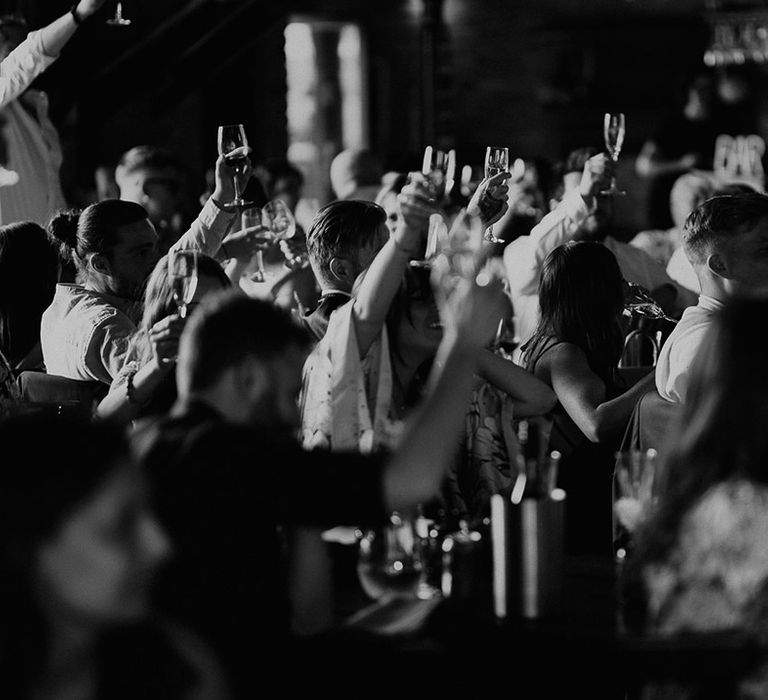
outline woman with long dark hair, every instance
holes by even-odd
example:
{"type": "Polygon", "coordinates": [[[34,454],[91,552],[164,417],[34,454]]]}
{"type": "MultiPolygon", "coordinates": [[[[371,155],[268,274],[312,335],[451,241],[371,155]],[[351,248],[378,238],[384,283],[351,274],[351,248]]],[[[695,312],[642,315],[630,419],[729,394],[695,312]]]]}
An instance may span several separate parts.
{"type": "Polygon", "coordinates": [[[548,448],[562,454],[561,485],[569,492],[569,530],[574,547],[610,551],[611,489],[612,459],[635,405],[642,395],[655,385],[652,371],[629,389],[623,386],[617,371],[623,345],[622,313],[624,301],[624,284],[618,264],[612,252],[600,243],[580,241],[567,243],[551,251],[544,262],[539,285],[540,321],[534,334],[522,350],[525,366],[555,391],[557,403],[552,412],[553,424],[548,448]]]}

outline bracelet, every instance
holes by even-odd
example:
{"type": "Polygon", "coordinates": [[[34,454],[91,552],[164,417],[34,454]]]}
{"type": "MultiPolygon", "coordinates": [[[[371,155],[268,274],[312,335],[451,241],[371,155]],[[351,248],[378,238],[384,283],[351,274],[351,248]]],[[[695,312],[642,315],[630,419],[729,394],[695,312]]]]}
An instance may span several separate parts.
{"type": "Polygon", "coordinates": [[[126,392],[127,398],[129,403],[133,405],[142,407],[148,405],[150,398],[142,402],[137,399],[135,395],[135,388],[133,383],[135,372],[132,372],[127,375],[126,388],[126,392]]]}
{"type": "Polygon", "coordinates": [[[77,0],[71,7],[69,11],[76,25],[80,26],[84,20],[78,16],[77,12],[77,8],[79,4],[79,0],[77,0]]]}

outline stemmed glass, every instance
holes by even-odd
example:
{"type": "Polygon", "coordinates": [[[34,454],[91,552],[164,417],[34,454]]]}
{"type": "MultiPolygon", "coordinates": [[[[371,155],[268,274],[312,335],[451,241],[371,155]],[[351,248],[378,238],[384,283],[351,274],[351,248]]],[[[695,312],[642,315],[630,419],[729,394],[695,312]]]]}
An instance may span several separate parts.
{"type": "MultiPolygon", "coordinates": [[[[243,209],[241,213],[241,229],[244,231],[250,228],[261,227],[262,223],[262,210],[258,207],[249,207],[243,209]]],[[[261,248],[255,252],[256,270],[250,274],[251,281],[260,283],[266,281],[266,276],[263,261],[263,254],[261,248]]]]}
{"type": "Polygon", "coordinates": [[[122,2],[118,1],[116,4],[115,15],[107,21],[107,24],[115,26],[127,26],[131,24],[131,20],[124,17],[122,9],[122,2]]]}
{"type": "MultiPolygon", "coordinates": [[[[506,172],[509,168],[509,153],[508,148],[497,146],[488,146],[486,150],[484,168],[484,174],[486,179],[494,176],[501,172],[506,172]]],[[[486,240],[495,243],[501,243],[505,241],[493,235],[492,226],[489,226],[485,235],[486,240]]]]}
{"type": "MultiPolygon", "coordinates": [[[[623,144],[625,136],[625,117],[624,113],[605,113],[603,125],[603,133],[605,145],[609,155],[613,162],[617,163],[623,144]]],[[[611,179],[611,184],[610,188],[601,192],[601,194],[614,195],[625,195],[626,192],[617,188],[614,174],[611,179]]]]}
{"type": "MultiPolygon", "coordinates": [[[[456,154],[454,149],[447,151],[435,149],[431,146],[426,146],[424,154],[421,172],[424,177],[425,184],[430,201],[436,206],[441,206],[445,198],[451,191],[455,183],[456,159],[456,154]]],[[[429,267],[431,260],[438,251],[438,239],[441,233],[445,233],[445,222],[440,214],[435,213],[430,217],[424,259],[410,261],[410,265],[416,267],[429,267]]]]}
{"type": "Polygon", "coordinates": [[[181,317],[186,319],[188,312],[188,306],[194,297],[198,282],[197,251],[188,249],[176,250],[171,249],[168,254],[168,276],[174,301],[181,317]]]}
{"type": "MultiPolygon", "coordinates": [[[[262,209],[262,224],[267,230],[268,234],[275,240],[287,241],[294,238],[297,229],[295,217],[286,203],[279,199],[269,200],[262,209]]],[[[304,254],[294,254],[290,263],[286,261],[286,265],[293,270],[305,267],[308,263],[308,255],[304,254]]]]}
{"type": "Polygon", "coordinates": [[[414,520],[398,512],[392,512],[387,523],[381,527],[367,530],[359,541],[357,572],[359,580],[364,591],[370,598],[384,602],[396,597],[416,598],[422,581],[422,564],[414,520]]]}
{"type": "Polygon", "coordinates": [[[238,176],[244,173],[248,164],[248,156],[239,152],[233,155],[227,155],[236,149],[247,147],[248,142],[243,124],[219,125],[218,132],[218,154],[224,156],[226,163],[236,172],[233,180],[235,195],[234,200],[224,204],[227,206],[241,208],[251,207],[253,203],[245,200],[241,194],[238,176]]]}

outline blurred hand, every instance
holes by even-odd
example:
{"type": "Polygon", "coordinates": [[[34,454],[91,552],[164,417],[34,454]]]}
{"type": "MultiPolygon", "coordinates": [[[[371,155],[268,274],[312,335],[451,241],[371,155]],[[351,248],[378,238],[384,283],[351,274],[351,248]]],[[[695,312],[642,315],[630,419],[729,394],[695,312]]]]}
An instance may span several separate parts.
{"type": "Polygon", "coordinates": [[[279,248],[285,259],[285,262],[289,269],[297,269],[305,265],[308,261],[308,255],[306,237],[298,234],[288,239],[279,241],[279,248]]]}
{"type": "Polygon", "coordinates": [[[587,160],[584,167],[579,187],[580,194],[589,204],[599,192],[610,187],[611,179],[614,174],[615,164],[606,153],[598,153],[587,160]]]}
{"type": "Polygon", "coordinates": [[[227,165],[225,158],[229,156],[238,155],[244,155],[250,159],[252,148],[244,146],[235,149],[227,154],[218,156],[215,166],[215,186],[212,198],[221,204],[232,201],[235,196],[234,183],[233,185],[234,177],[238,177],[238,182],[241,192],[244,190],[251,176],[253,168],[249,159],[243,173],[236,174],[235,169],[227,165]]]}
{"type": "Polygon", "coordinates": [[[242,260],[248,260],[259,250],[265,250],[272,245],[273,238],[271,234],[267,234],[267,229],[259,225],[231,232],[223,239],[223,244],[227,257],[242,260]]]}
{"type": "Polygon", "coordinates": [[[429,196],[424,177],[421,173],[410,173],[409,181],[397,196],[400,216],[394,235],[396,241],[401,248],[414,251],[414,255],[418,255],[418,250],[422,243],[428,227],[430,216],[437,211],[429,196]]]}
{"type": "Polygon", "coordinates": [[[77,10],[78,16],[86,18],[94,14],[105,4],[106,0],[80,0],[77,6],[77,10]]]}
{"type": "Polygon", "coordinates": [[[480,217],[486,228],[499,221],[508,209],[508,201],[509,186],[507,182],[511,176],[510,172],[504,171],[483,180],[477,187],[467,207],[469,213],[480,217]]]}
{"type": "Polygon", "coordinates": [[[186,323],[186,319],[181,318],[178,314],[172,314],[161,319],[150,328],[149,333],[149,337],[153,354],[160,366],[166,366],[175,362],[178,354],[179,341],[181,333],[186,323]]]}

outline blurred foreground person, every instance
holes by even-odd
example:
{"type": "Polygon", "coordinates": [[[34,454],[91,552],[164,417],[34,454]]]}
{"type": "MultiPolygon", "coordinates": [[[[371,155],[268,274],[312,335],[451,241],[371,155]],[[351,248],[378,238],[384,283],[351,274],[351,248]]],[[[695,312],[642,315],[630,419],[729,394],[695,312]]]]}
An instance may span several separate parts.
{"type": "Polygon", "coordinates": [[[216,664],[198,640],[179,627],[149,616],[149,583],[157,565],[169,554],[169,541],[146,505],[142,482],[123,432],[112,424],[86,422],[60,416],[24,414],[0,421],[0,440],[4,455],[0,483],[0,567],[0,668],[3,696],[17,700],[86,700],[151,698],[217,700],[228,697],[216,664]]]}
{"type": "MultiPolygon", "coordinates": [[[[690,374],[687,398],[670,433],[675,437],[658,477],[656,506],[642,521],[634,536],[635,547],[629,559],[624,582],[629,602],[627,623],[636,631],[672,636],[701,632],[740,631],[754,634],[762,646],[762,662],[741,681],[738,698],[764,698],[768,696],[768,660],[764,654],[768,628],[768,439],[765,427],[768,423],[768,367],[764,358],[768,335],[768,298],[764,295],[729,299],[713,317],[690,374]]],[[[676,698],[702,697],[677,690],[676,698]]],[[[663,694],[643,697],[673,697],[663,694]]]]}
{"type": "Polygon", "coordinates": [[[390,457],[302,449],[297,438],[302,367],[310,348],[310,338],[289,313],[265,301],[247,298],[233,290],[210,297],[194,313],[182,334],[177,372],[179,398],[170,415],[139,431],[137,440],[158,512],[177,549],[177,555],[162,574],[157,593],[162,609],[192,623],[210,641],[229,668],[237,690],[245,693],[277,671],[282,683],[301,682],[302,678],[285,678],[275,661],[297,658],[296,638],[291,634],[290,579],[287,573],[291,536],[297,527],[361,526],[382,522],[388,512],[426,502],[437,494],[456,443],[446,437],[460,434],[479,353],[492,337],[505,306],[500,280],[482,286],[465,280],[442,305],[444,335],[429,392],[421,410],[415,410],[397,450],[390,457]]]}

